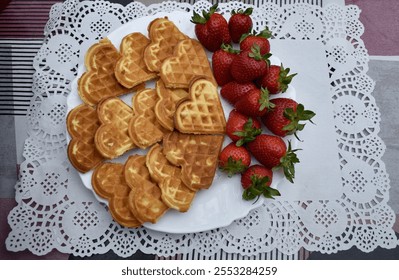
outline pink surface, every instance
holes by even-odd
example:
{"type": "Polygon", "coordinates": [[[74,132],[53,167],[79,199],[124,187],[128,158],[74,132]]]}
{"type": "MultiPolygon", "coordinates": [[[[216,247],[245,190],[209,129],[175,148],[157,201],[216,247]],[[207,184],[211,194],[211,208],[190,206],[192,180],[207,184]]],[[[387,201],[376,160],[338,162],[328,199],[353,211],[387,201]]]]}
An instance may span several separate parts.
{"type": "Polygon", "coordinates": [[[388,56],[399,55],[399,0],[345,0],[346,5],[352,4],[356,5],[361,9],[360,20],[363,24],[365,28],[365,31],[362,38],[368,51],[369,55],[377,55],[388,56]]]}
{"type": "Polygon", "coordinates": [[[7,251],[5,244],[5,240],[11,230],[7,222],[7,217],[9,213],[16,205],[15,199],[8,199],[0,198],[0,260],[43,260],[47,259],[56,260],[64,260],[68,259],[69,255],[61,253],[55,250],[44,256],[37,256],[26,250],[19,252],[13,252],[7,251]]]}

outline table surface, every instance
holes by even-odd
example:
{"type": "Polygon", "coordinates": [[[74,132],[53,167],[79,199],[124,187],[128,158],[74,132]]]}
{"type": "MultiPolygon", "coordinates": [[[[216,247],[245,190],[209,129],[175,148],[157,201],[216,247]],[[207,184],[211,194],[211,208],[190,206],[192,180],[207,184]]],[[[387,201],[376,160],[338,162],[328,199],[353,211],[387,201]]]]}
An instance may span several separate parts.
{"type": "MultiPolygon", "coordinates": [[[[22,154],[24,141],[26,137],[26,115],[32,93],[31,89],[32,75],[34,71],[32,64],[34,56],[42,44],[43,36],[43,29],[48,19],[48,12],[53,4],[62,1],[46,0],[37,1],[13,0],[8,4],[2,0],[0,6],[0,129],[0,211],[0,259],[77,259],[75,257],[55,251],[42,257],[36,256],[27,251],[19,252],[10,252],[6,250],[4,242],[10,230],[7,221],[8,212],[16,205],[14,198],[14,186],[18,178],[19,165],[23,160],[22,154]]],[[[399,33],[391,30],[399,30],[399,0],[386,0],[382,1],[368,0],[299,0],[295,2],[307,2],[324,6],[330,3],[357,5],[361,10],[360,20],[364,25],[365,31],[362,37],[370,56],[368,75],[377,83],[373,95],[381,112],[380,135],[387,148],[383,158],[391,183],[389,204],[397,215],[394,229],[399,235],[399,175],[397,171],[399,166],[399,146],[397,135],[399,128],[399,113],[396,109],[399,105],[399,81],[396,76],[399,71],[399,33]]],[[[379,248],[369,253],[364,253],[356,249],[352,249],[334,254],[327,255],[301,250],[296,258],[305,259],[399,259],[399,248],[387,250],[379,248]]],[[[116,259],[121,258],[110,252],[103,255],[96,255],[87,259],[116,259]]],[[[138,252],[129,259],[153,259],[158,257],[153,255],[148,255],[138,252]]],[[[277,257],[275,252],[258,256],[265,259],[277,257]]],[[[221,253],[218,258],[228,259],[238,257],[221,253]]],[[[131,2],[127,0],[113,0],[112,2],[124,4],[131,2]]],[[[292,0],[275,0],[276,3],[292,3],[292,0]]],[[[194,258],[194,254],[184,256],[177,256],[174,258],[194,258]]],[[[162,1],[140,1],[147,5],[162,1]]],[[[242,1],[252,3],[257,1],[242,1]]],[[[183,2],[195,2],[191,0],[183,2]]]]}

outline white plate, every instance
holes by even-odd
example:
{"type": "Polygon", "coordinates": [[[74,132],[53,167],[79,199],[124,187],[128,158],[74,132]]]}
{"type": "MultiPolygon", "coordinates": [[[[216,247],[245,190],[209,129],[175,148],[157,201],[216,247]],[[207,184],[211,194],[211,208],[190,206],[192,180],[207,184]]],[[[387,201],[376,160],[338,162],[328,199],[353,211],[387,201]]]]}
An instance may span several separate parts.
{"type": "MultiPolygon", "coordinates": [[[[204,231],[226,226],[230,224],[235,220],[246,216],[248,212],[262,205],[265,199],[262,197],[256,202],[242,200],[242,190],[239,174],[230,178],[218,170],[212,185],[208,190],[202,190],[198,192],[189,210],[185,214],[171,209],[155,224],[145,223],[143,226],[150,229],[170,233],[187,233],[204,231]]],[[[194,30],[194,24],[190,23],[191,14],[183,12],[174,12],[170,13],[161,13],[151,16],[139,18],[122,26],[107,36],[115,46],[119,49],[120,42],[125,35],[134,32],[141,32],[148,37],[147,26],[155,18],[167,16],[183,32],[192,38],[196,38],[194,30]]],[[[79,65],[77,78],[72,82],[71,91],[67,99],[68,112],[78,105],[82,103],[77,91],[77,80],[85,70],[84,65],[79,65]]],[[[79,172],[79,174],[85,187],[93,191],[99,201],[107,204],[107,201],[97,196],[92,189],[91,180],[92,170],[84,174],[79,172]]],[[[135,154],[145,154],[146,151],[135,149],[127,153],[114,161],[124,163],[129,155],[135,154]]],[[[278,189],[278,184],[285,180],[281,172],[274,172],[272,187],[278,189]]],[[[294,88],[291,85],[285,94],[281,94],[277,97],[289,97],[295,99],[296,95],[294,88]]],[[[229,104],[222,99],[222,105],[227,119],[232,108],[229,104]]],[[[131,105],[131,93],[120,98],[129,105],[131,105]]],[[[272,55],[271,60],[272,64],[280,64],[280,60],[272,55]]],[[[285,140],[290,140],[295,148],[296,145],[296,139],[291,137],[285,140]]],[[[224,145],[225,146],[230,143],[230,139],[226,135],[224,145]]],[[[147,83],[147,87],[154,87],[154,83],[147,83]]],[[[252,164],[257,164],[256,160],[252,158],[252,164]]],[[[211,59],[212,53],[208,53],[208,58],[211,59]]]]}

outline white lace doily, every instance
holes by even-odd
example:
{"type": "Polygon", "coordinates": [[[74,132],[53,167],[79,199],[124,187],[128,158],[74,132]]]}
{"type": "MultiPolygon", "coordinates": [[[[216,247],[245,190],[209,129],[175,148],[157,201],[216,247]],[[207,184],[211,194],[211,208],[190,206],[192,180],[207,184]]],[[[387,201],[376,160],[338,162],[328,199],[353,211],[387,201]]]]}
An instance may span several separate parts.
{"type": "MultiPolygon", "coordinates": [[[[366,253],[378,247],[392,248],[399,244],[392,228],[395,218],[394,212],[387,204],[389,196],[389,179],[381,159],[386,147],[378,135],[380,114],[373,97],[374,82],[367,76],[368,64],[368,55],[361,38],[363,27],[359,20],[359,9],[355,6],[330,5],[325,7],[297,3],[281,7],[264,0],[254,11],[253,18],[257,29],[269,26],[275,37],[290,40],[318,39],[324,43],[329,65],[331,85],[331,99],[334,105],[335,124],[342,174],[343,193],[339,200],[283,202],[272,201],[227,227],[200,233],[176,235],[156,232],[146,229],[126,229],[113,222],[104,205],[100,204],[82,184],[79,177],[69,163],[66,154],[66,97],[86,49],[94,42],[119,26],[135,18],[163,11],[183,10],[189,12],[208,8],[212,5],[205,1],[198,1],[193,5],[174,2],[168,2],[146,6],[136,1],[124,6],[103,1],[86,1],[68,0],[52,7],[49,20],[45,29],[45,41],[34,61],[33,97],[28,115],[29,136],[25,143],[24,154],[25,160],[21,166],[21,177],[16,186],[16,200],[18,204],[9,214],[8,221],[12,229],[6,241],[7,250],[18,251],[26,249],[38,255],[43,255],[54,249],[79,256],[86,256],[111,250],[123,257],[130,256],[138,250],[163,256],[172,256],[178,253],[187,253],[193,250],[205,256],[213,255],[220,250],[243,255],[253,255],[277,249],[285,254],[294,254],[302,247],[310,251],[332,253],[355,246],[366,253]]],[[[221,11],[228,14],[232,9],[249,6],[239,2],[219,3],[221,11]]]]}

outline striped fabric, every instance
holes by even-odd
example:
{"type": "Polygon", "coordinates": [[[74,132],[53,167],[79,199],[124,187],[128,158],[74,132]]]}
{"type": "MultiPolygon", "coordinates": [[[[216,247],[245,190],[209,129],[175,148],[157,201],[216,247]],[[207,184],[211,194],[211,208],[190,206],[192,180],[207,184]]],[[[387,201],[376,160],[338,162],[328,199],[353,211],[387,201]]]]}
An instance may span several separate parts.
{"type": "Polygon", "coordinates": [[[310,253],[304,249],[300,249],[296,254],[291,255],[287,255],[283,254],[277,250],[272,251],[267,253],[260,253],[260,254],[248,257],[249,256],[243,256],[239,254],[233,253],[228,253],[221,251],[212,256],[208,257],[202,256],[194,250],[190,254],[179,255],[171,257],[156,257],[156,259],[161,260],[304,260],[308,259],[310,253]]]}
{"type": "Polygon", "coordinates": [[[33,69],[33,58],[41,47],[44,35],[44,27],[48,20],[48,14],[53,4],[63,1],[47,0],[34,1],[18,0],[12,0],[4,10],[0,12],[0,115],[7,115],[22,116],[26,115],[30,100],[33,95],[31,90],[33,69]]]}
{"type": "Polygon", "coordinates": [[[34,70],[32,65],[34,57],[42,44],[42,39],[31,39],[27,40],[17,39],[1,39],[0,42],[0,115],[26,115],[32,95],[32,77],[34,70]]]}
{"type": "Polygon", "coordinates": [[[43,30],[48,18],[48,13],[52,5],[57,2],[61,2],[63,1],[45,0],[34,1],[18,0],[12,0],[5,10],[1,11],[0,22],[0,38],[43,38],[43,30]]]}
{"type": "MultiPolygon", "coordinates": [[[[323,6],[323,1],[326,1],[324,0],[273,0],[271,1],[267,1],[269,2],[280,5],[281,6],[289,4],[302,3],[308,3],[310,4],[323,6]]],[[[242,2],[253,5],[258,6],[265,1],[259,0],[250,0],[248,1],[240,1],[242,2]]],[[[229,2],[229,0],[221,0],[217,1],[213,0],[209,2],[215,3],[218,2],[218,3],[222,3],[229,2]]],[[[193,4],[197,1],[194,0],[182,1],[181,0],[177,2],[183,2],[193,4]]]]}

